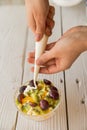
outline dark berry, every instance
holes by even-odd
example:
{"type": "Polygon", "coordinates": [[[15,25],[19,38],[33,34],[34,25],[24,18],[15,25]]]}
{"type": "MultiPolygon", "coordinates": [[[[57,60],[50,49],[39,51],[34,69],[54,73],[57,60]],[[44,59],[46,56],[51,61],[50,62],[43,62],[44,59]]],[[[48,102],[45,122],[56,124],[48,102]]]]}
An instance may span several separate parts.
{"type": "Polygon", "coordinates": [[[40,101],[40,105],[41,109],[45,110],[49,108],[49,104],[48,101],[47,101],[43,99],[43,100],[40,101]]]}
{"type": "Polygon", "coordinates": [[[50,93],[50,97],[51,97],[56,100],[59,99],[59,95],[57,91],[53,90],[51,90],[50,93]]]}
{"type": "MultiPolygon", "coordinates": [[[[29,84],[31,87],[35,87],[34,82],[34,80],[31,80],[29,83],[29,84]]],[[[36,82],[36,86],[38,84],[37,80],[36,82]]]]}
{"type": "Polygon", "coordinates": [[[56,87],[52,86],[50,86],[50,90],[53,91],[53,90],[58,91],[56,87]]]}
{"type": "Polygon", "coordinates": [[[22,86],[19,90],[20,93],[23,93],[27,86],[22,86]]]}
{"type": "Polygon", "coordinates": [[[18,98],[17,98],[20,103],[22,103],[22,99],[24,98],[24,93],[23,95],[22,93],[18,95],[18,98]]]}
{"type": "Polygon", "coordinates": [[[29,105],[33,107],[36,107],[37,105],[37,103],[29,102],[29,105]]]}
{"type": "Polygon", "coordinates": [[[49,80],[45,79],[43,80],[45,84],[50,85],[51,85],[51,82],[49,80]]]}

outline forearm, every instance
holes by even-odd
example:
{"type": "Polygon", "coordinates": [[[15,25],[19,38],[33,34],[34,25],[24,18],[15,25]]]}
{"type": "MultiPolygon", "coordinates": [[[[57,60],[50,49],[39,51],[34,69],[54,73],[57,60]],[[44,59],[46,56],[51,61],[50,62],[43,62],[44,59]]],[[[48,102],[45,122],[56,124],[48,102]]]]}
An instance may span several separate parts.
{"type": "Polygon", "coordinates": [[[82,40],[84,44],[84,50],[87,51],[87,26],[84,26],[82,30],[83,34],[82,35],[82,40]]]}
{"type": "Polygon", "coordinates": [[[69,31],[69,35],[71,32],[71,36],[70,37],[72,38],[69,38],[74,40],[72,45],[72,49],[73,48],[77,51],[80,53],[81,53],[87,50],[87,26],[76,26],[78,27],[74,27],[69,31]],[[75,47],[73,47],[73,46],[74,46],[75,47]]]}

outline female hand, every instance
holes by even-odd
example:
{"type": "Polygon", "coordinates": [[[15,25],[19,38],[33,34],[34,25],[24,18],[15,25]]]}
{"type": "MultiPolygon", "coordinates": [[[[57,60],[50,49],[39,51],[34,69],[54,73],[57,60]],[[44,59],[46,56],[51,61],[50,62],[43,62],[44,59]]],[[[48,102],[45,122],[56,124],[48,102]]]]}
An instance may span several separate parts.
{"type": "MultiPolygon", "coordinates": [[[[82,52],[87,50],[87,26],[77,26],[79,27],[75,27],[67,31],[58,41],[47,45],[46,50],[46,52],[39,57],[37,61],[38,66],[39,65],[44,67],[41,67],[40,72],[41,73],[50,74],[55,73],[68,69],[82,52]]],[[[32,51],[29,55],[28,60],[29,63],[34,63],[34,57],[35,53],[33,52],[32,51]]],[[[34,68],[32,68],[32,71],[34,71],[34,68]]]]}
{"type": "Polygon", "coordinates": [[[42,39],[44,33],[46,33],[46,35],[50,36],[52,32],[52,27],[53,29],[54,23],[53,18],[55,11],[53,6],[49,6],[49,1],[47,0],[25,0],[26,8],[27,12],[28,24],[29,28],[32,30],[35,35],[35,40],[37,41],[41,40],[41,37],[42,39]]]}

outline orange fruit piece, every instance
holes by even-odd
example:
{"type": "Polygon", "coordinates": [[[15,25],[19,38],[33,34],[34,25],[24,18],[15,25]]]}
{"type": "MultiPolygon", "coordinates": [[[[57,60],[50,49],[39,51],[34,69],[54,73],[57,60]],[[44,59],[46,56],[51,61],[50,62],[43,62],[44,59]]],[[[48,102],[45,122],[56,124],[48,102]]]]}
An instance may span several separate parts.
{"type": "Polygon", "coordinates": [[[33,102],[35,101],[31,98],[33,97],[26,96],[28,97],[23,98],[22,101],[23,104],[27,102],[33,102]]]}

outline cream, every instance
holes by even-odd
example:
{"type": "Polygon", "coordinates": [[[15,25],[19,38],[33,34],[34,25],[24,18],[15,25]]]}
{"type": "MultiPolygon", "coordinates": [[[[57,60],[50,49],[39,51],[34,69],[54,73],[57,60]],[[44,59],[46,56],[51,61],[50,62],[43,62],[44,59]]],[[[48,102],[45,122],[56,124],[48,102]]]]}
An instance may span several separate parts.
{"type": "Polygon", "coordinates": [[[44,35],[42,39],[41,40],[41,41],[35,43],[35,60],[34,73],[34,81],[35,87],[36,89],[36,84],[35,84],[37,79],[40,68],[41,67],[36,64],[36,60],[41,56],[44,51],[45,50],[48,39],[48,36],[44,35]]]}

